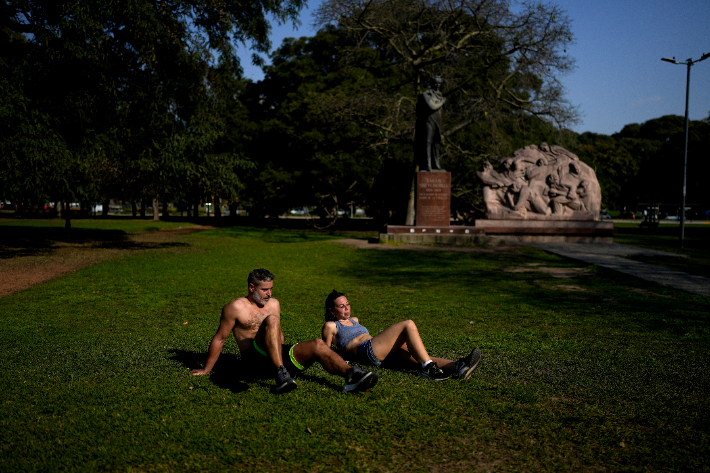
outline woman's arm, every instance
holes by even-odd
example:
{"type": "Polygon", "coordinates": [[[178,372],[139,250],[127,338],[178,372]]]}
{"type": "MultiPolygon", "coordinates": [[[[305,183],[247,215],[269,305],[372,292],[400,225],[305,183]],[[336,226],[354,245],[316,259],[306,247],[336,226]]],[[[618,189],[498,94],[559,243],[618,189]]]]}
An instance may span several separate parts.
{"type": "Polygon", "coordinates": [[[325,323],[322,329],[322,338],[328,347],[330,347],[337,332],[337,327],[335,322],[330,321],[325,323]]]}

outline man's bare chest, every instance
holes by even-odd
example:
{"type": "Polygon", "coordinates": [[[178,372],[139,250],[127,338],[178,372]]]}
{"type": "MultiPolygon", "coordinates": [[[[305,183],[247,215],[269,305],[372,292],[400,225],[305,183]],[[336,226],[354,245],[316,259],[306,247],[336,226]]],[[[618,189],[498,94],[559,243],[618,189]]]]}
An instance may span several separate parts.
{"type": "Polygon", "coordinates": [[[257,331],[263,322],[268,316],[272,315],[270,311],[250,311],[238,319],[238,323],[236,324],[236,328],[240,330],[247,331],[257,331]]]}

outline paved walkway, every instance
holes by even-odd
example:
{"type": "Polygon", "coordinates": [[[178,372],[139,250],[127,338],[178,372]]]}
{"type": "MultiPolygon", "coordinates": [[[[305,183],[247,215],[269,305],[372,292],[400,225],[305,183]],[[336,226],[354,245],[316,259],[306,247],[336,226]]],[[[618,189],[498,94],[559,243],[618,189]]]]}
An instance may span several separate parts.
{"type": "Polygon", "coordinates": [[[614,244],[577,244],[530,243],[526,245],[538,248],[551,253],[618,271],[649,281],[683,290],[692,293],[710,297],[710,279],[624,258],[621,256],[661,256],[684,257],[683,255],[613,243],[614,244]]]}

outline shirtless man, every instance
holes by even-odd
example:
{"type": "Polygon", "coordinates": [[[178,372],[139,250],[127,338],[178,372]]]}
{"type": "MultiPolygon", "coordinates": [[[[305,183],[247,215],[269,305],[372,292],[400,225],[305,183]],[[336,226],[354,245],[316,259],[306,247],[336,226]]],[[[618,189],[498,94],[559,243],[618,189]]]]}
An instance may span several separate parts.
{"type": "Polygon", "coordinates": [[[223,308],[218,329],[210,344],[204,369],[191,370],[192,375],[201,375],[210,373],[221,353],[225,340],[233,333],[243,360],[258,374],[272,373],[276,370],[276,380],[275,393],[286,393],[296,388],[296,384],[292,377],[298,374],[317,361],[330,373],[344,377],[346,381],[343,392],[363,391],[375,385],[378,378],[376,373],[365,371],[356,366],[351,367],[336,353],[320,339],[316,339],[292,345],[285,345],[280,323],[280,304],[272,295],[274,275],[264,268],[251,271],[248,278],[248,295],[232,301],[223,308]]]}

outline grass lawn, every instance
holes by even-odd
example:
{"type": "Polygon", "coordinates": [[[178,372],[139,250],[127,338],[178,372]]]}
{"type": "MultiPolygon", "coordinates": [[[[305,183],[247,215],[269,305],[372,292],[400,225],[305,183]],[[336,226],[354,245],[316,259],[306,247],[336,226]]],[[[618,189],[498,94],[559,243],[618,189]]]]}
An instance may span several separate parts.
{"type": "MultiPolygon", "coordinates": [[[[232,227],[178,236],[181,244],[128,253],[0,299],[0,409],[0,471],[595,471],[710,471],[710,299],[647,283],[604,269],[575,263],[527,247],[473,250],[468,252],[354,249],[332,241],[337,236],[319,233],[232,227]],[[355,395],[341,394],[342,380],[315,366],[298,380],[298,390],[280,397],[269,393],[273,380],[251,380],[240,377],[240,360],[234,339],[229,340],[211,377],[190,377],[189,369],[201,366],[224,304],[245,293],[248,270],[264,266],[276,274],[274,295],[280,300],[286,342],[318,337],[323,321],[323,301],[332,288],[347,293],[354,312],[373,334],[399,320],[414,319],[432,356],[459,357],[479,345],[485,360],[469,381],[426,382],[414,373],[377,369],[381,381],[373,390],[355,395]]],[[[99,230],[129,232],[126,222],[113,222],[99,230]]]]}

